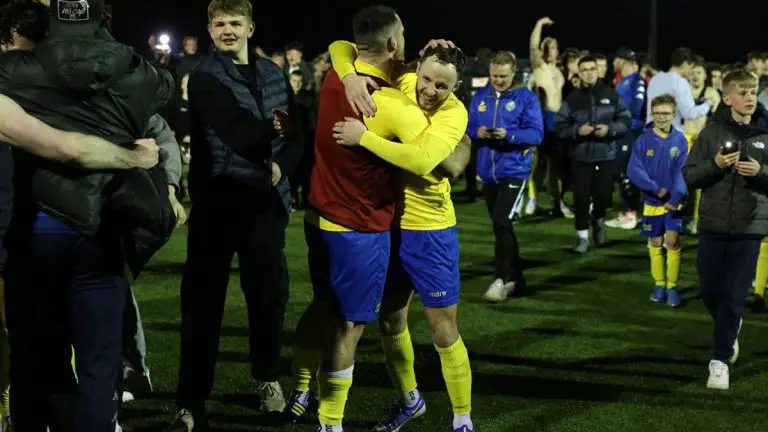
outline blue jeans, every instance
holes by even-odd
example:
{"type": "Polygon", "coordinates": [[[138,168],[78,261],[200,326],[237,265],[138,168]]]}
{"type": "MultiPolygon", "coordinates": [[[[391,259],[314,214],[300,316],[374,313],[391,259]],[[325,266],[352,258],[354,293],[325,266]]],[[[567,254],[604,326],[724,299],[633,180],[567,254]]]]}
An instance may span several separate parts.
{"type": "Polygon", "coordinates": [[[749,238],[728,236],[701,232],[697,264],[699,276],[701,297],[714,321],[714,358],[727,364],[733,353],[733,345],[737,336],[739,324],[744,308],[745,301],[755,270],[761,242],[761,238],[749,238]]]}
{"type": "Polygon", "coordinates": [[[74,233],[48,234],[37,233],[10,252],[6,272],[8,322],[11,350],[11,413],[17,431],[45,432],[47,425],[53,430],[85,432],[114,432],[118,403],[116,391],[121,376],[123,313],[129,286],[121,271],[120,258],[110,246],[74,233]],[[76,382],[71,366],[72,346],[75,350],[76,382]]]}

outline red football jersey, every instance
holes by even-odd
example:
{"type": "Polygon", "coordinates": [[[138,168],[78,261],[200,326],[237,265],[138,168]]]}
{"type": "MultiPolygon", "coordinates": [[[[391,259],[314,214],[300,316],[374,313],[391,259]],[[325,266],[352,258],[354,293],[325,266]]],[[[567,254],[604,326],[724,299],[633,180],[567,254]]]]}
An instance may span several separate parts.
{"type": "MultiPolygon", "coordinates": [[[[402,188],[397,170],[392,166],[362,147],[348,147],[338,144],[333,136],[333,129],[336,123],[355,115],[346,97],[344,86],[335,70],[330,69],[321,88],[315,140],[315,164],[311,172],[310,207],[322,217],[334,223],[358,232],[382,232],[389,231],[394,218],[395,204],[402,188]]],[[[377,77],[371,77],[382,87],[389,87],[389,84],[377,77]]]]}

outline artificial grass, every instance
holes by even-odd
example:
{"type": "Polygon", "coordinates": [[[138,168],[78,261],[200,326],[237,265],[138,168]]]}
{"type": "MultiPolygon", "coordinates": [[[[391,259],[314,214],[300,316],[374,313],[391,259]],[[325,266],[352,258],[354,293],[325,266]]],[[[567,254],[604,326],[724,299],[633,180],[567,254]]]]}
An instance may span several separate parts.
{"type": "MultiPolygon", "coordinates": [[[[457,205],[461,246],[462,294],[460,308],[460,329],[469,350],[473,369],[473,418],[477,432],[536,431],[740,431],[765,430],[768,401],[768,350],[761,334],[768,326],[764,316],[747,313],[741,337],[741,358],[731,370],[731,391],[717,392],[705,389],[712,334],[711,322],[696,293],[695,238],[685,236],[680,287],[687,302],[677,311],[648,301],[652,285],[645,241],[638,232],[609,230],[610,245],[579,257],[568,251],[576,239],[572,221],[529,216],[516,225],[529,283],[535,290],[534,295],[492,306],[481,299],[492,277],[493,239],[484,203],[457,205]]],[[[155,258],[140,280],[137,292],[147,335],[154,394],[126,405],[121,422],[127,431],[161,431],[172,421],[179,359],[179,284],[185,256],[186,231],[183,227],[155,258]]],[[[260,414],[249,369],[246,312],[237,272],[232,273],[214,392],[208,406],[214,431],[316,431],[316,422],[288,426],[260,414]]],[[[385,417],[397,396],[389,382],[375,324],[361,340],[345,422],[345,431],[365,431],[385,417]]],[[[452,431],[450,404],[442,380],[439,358],[432,345],[419,300],[411,312],[411,332],[415,344],[417,377],[428,406],[427,415],[407,425],[402,431],[452,431]]],[[[290,355],[296,321],[311,298],[301,213],[294,213],[288,231],[287,254],[291,278],[291,293],[286,322],[286,343],[283,351],[284,389],[288,394],[290,355]]]]}

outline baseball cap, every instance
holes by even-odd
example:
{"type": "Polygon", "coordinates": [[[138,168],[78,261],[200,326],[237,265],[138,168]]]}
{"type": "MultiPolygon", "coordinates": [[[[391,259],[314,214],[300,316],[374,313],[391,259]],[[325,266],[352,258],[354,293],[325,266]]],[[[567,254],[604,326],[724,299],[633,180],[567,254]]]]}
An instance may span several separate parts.
{"type": "Polygon", "coordinates": [[[631,49],[626,47],[622,47],[617,50],[615,57],[618,58],[625,59],[633,61],[637,61],[637,54],[631,49]]]}
{"type": "Polygon", "coordinates": [[[101,28],[101,22],[104,9],[103,0],[51,0],[50,13],[51,17],[50,24],[50,31],[52,35],[63,36],[88,36],[92,35],[101,28]]]}

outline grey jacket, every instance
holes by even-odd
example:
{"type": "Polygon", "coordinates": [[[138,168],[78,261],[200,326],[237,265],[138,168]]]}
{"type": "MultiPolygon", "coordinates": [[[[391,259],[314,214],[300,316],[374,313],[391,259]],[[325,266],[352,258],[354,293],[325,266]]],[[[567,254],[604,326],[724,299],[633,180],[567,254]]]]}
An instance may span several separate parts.
{"type": "Polygon", "coordinates": [[[160,148],[162,155],[161,159],[163,168],[167,178],[168,184],[172,185],[178,189],[182,173],[182,164],[180,148],[178,143],[169,125],[159,114],[155,114],[150,119],[148,129],[146,136],[155,140],[160,148]]]}
{"type": "Polygon", "coordinates": [[[702,189],[699,212],[699,229],[713,234],[764,236],[768,235],[768,111],[759,105],[750,125],[745,126],[737,124],[732,118],[730,108],[722,103],[711,122],[702,132],[693,146],[683,170],[683,174],[689,189],[702,189]],[[726,141],[740,142],[742,160],[751,157],[761,163],[761,170],[757,176],[749,178],[740,175],[731,168],[719,168],[713,160],[726,141]]]}

